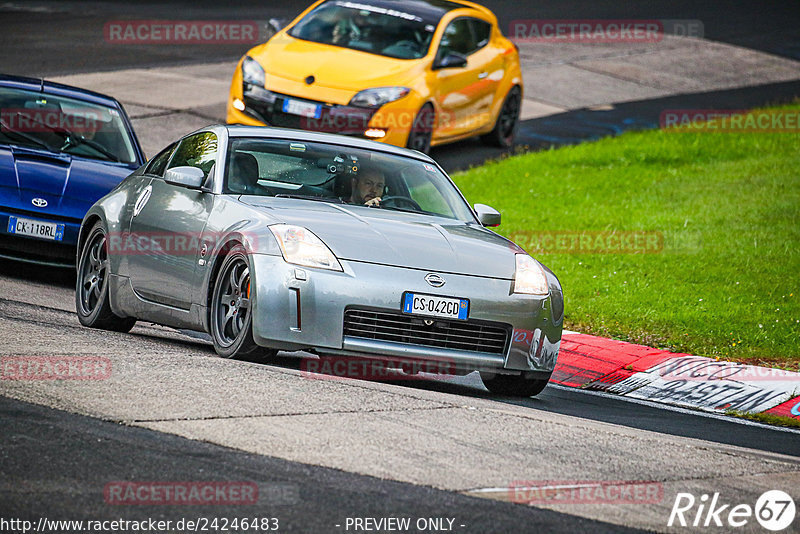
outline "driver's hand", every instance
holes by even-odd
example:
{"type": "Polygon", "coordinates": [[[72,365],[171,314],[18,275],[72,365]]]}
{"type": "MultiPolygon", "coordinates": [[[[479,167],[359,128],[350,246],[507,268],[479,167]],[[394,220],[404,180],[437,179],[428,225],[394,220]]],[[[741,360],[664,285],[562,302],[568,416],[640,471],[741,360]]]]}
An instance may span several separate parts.
{"type": "Polygon", "coordinates": [[[364,203],[365,206],[372,207],[380,207],[380,203],[381,199],[380,197],[376,197],[374,198],[369,200],[364,203]]]}

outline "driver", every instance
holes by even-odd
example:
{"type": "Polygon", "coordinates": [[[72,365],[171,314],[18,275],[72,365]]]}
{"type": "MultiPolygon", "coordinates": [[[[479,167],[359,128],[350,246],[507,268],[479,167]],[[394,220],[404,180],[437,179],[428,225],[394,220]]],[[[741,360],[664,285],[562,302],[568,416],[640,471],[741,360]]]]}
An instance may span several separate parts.
{"type": "Polygon", "coordinates": [[[332,32],[331,43],[335,45],[344,46],[348,46],[349,42],[361,39],[362,35],[362,29],[367,23],[365,12],[359,11],[353,17],[343,16],[334,26],[332,32]]]}
{"type": "Polygon", "coordinates": [[[351,186],[351,195],[349,202],[355,204],[361,204],[372,207],[379,207],[385,188],[385,175],[379,170],[374,168],[362,167],[357,176],[352,177],[351,186]]]}

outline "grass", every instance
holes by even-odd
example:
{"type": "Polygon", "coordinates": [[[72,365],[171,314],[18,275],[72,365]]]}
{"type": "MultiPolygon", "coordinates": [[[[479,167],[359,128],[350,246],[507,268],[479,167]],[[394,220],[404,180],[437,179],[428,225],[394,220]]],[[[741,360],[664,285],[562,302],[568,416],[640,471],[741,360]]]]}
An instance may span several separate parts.
{"type": "Polygon", "coordinates": [[[766,413],[753,413],[737,411],[729,411],[725,414],[732,416],[771,425],[776,426],[781,426],[791,428],[796,428],[800,429],[800,420],[792,417],[783,416],[766,413]]]}
{"type": "MultiPolygon", "coordinates": [[[[558,275],[565,291],[567,328],[680,352],[797,370],[800,363],[800,137],[797,133],[683,133],[655,130],[630,133],[585,144],[509,157],[452,176],[470,202],[490,204],[503,213],[502,235],[511,236],[558,275]],[[577,233],[645,232],[663,239],[663,249],[654,253],[596,253],[532,252],[529,247],[536,232],[577,233]]],[[[775,109],[800,113],[799,102],[775,109]]]]}

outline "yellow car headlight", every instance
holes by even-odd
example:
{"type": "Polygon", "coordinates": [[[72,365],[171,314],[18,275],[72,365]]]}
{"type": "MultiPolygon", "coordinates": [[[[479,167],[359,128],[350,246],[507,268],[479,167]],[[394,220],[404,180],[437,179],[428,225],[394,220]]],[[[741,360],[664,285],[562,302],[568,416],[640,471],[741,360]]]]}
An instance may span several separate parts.
{"type": "Polygon", "coordinates": [[[249,56],[245,56],[241,64],[242,76],[243,82],[262,87],[265,85],[265,72],[262,66],[255,60],[249,56]]]}
{"type": "Polygon", "coordinates": [[[411,89],[404,87],[379,87],[377,88],[372,88],[360,91],[352,98],[349,104],[350,106],[372,108],[377,108],[385,104],[399,99],[407,95],[411,89]]]}

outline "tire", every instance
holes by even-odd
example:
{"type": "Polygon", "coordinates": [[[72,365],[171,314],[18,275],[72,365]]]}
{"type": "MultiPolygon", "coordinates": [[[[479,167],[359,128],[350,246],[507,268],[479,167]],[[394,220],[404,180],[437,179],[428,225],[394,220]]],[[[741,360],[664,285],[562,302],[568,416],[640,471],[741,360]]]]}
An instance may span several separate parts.
{"type": "Polygon", "coordinates": [[[210,325],[211,335],[215,351],[222,357],[239,359],[256,362],[265,362],[275,355],[277,351],[266,349],[256,344],[253,338],[252,327],[252,309],[250,295],[250,263],[244,248],[236,244],[225,256],[211,288],[210,325]]]}
{"type": "Polygon", "coordinates": [[[417,114],[412,125],[407,141],[406,147],[410,149],[414,149],[426,154],[430,151],[435,113],[432,104],[426,103],[417,114]]]}
{"type": "Polygon", "coordinates": [[[510,148],[513,144],[519,125],[519,118],[521,106],[521,92],[519,86],[515,86],[511,88],[506,96],[498,116],[493,130],[487,134],[481,136],[481,140],[486,144],[503,148],[510,148]]]}
{"type": "Polygon", "coordinates": [[[492,393],[500,395],[524,397],[536,396],[544,390],[548,383],[549,379],[549,375],[544,378],[531,378],[523,375],[510,375],[481,372],[480,374],[482,381],[487,389],[492,393]]]}
{"type": "Polygon", "coordinates": [[[101,222],[97,222],[91,229],[82,249],[78,263],[76,286],[76,311],[81,324],[88,327],[120,332],[129,332],[136,322],[136,318],[126,318],[120,317],[113,313],[109,301],[109,262],[106,241],[107,233],[101,222]]]}

